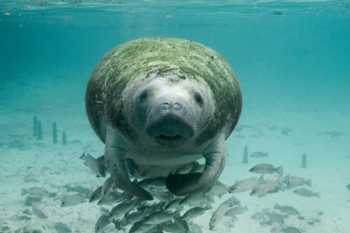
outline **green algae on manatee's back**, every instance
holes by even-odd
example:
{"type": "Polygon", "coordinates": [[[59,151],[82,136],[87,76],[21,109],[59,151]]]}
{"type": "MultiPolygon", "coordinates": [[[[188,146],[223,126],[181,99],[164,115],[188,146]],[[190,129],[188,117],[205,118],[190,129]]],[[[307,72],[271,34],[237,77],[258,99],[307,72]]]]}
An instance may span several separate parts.
{"type": "Polygon", "coordinates": [[[241,93],[239,83],[233,70],[224,58],[214,50],[203,45],[189,40],[182,39],[157,37],[155,38],[146,38],[129,41],[118,46],[103,56],[93,71],[88,84],[86,94],[86,108],[90,123],[101,140],[105,142],[106,131],[105,126],[107,122],[117,129],[124,135],[131,138],[130,132],[133,132],[123,114],[124,106],[121,96],[123,91],[128,83],[138,77],[143,77],[146,81],[155,77],[160,78],[164,78],[170,74],[175,75],[181,79],[200,79],[206,82],[213,94],[216,106],[215,111],[215,119],[208,128],[206,134],[200,138],[204,141],[210,138],[216,131],[226,128],[226,138],[228,137],[237,123],[241,111],[242,101],[241,93]]]}

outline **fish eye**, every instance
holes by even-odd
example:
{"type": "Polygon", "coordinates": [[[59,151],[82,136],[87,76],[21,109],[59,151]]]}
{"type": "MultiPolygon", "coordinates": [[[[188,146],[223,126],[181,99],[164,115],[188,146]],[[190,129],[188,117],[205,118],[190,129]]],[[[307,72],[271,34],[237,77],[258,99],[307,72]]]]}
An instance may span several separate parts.
{"type": "Polygon", "coordinates": [[[202,96],[197,92],[195,92],[194,95],[195,100],[197,104],[201,107],[203,106],[204,102],[202,96]]]}

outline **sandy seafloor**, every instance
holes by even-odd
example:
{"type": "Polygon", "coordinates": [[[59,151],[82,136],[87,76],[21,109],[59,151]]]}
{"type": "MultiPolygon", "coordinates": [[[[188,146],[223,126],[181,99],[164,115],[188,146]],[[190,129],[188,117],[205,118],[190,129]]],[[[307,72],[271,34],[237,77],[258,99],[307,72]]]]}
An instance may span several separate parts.
{"type": "MultiPolygon", "coordinates": [[[[7,232],[33,232],[24,230],[41,230],[41,232],[57,232],[54,227],[57,222],[65,223],[75,232],[89,233],[94,231],[95,222],[100,215],[100,207],[95,203],[84,203],[68,207],[60,207],[62,197],[69,194],[63,187],[68,184],[85,187],[94,190],[103,183],[104,179],[95,177],[79,158],[84,150],[96,157],[102,155],[103,145],[91,129],[84,110],[84,97],[82,92],[72,100],[72,96],[58,95],[61,86],[55,83],[41,84],[26,82],[8,82],[3,88],[3,94],[0,118],[0,147],[1,151],[0,176],[0,231],[7,232]],[[44,197],[40,204],[49,217],[42,220],[32,213],[31,207],[24,205],[25,196],[21,196],[21,188],[42,187],[57,194],[55,198],[44,197]],[[64,146],[59,143],[55,145],[52,143],[51,126],[53,121],[57,121],[59,136],[63,130],[67,131],[68,145],[64,146]],[[35,114],[42,121],[44,138],[41,142],[33,136],[32,119],[35,114]],[[29,214],[22,213],[29,209],[29,214]]],[[[294,226],[307,233],[345,233],[350,231],[350,191],[345,186],[350,183],[350,135],[348,130],[350,126],[350,114],[342,102],[321,102],[315,106],[289,103],[280,108],[278,104],[259,108],[244,108],[237,128],[227,141],[228,155],[226,167],[220,178],[223,183],[231,185],[237,180],[258,176],[247,171],[254,165],[261,162],[267,162],[277,166],[283,165],[285,174],[299,176],[312,180],[312,191],[320,193],[320,198],[310,198],[298,196],[291,191],[280,192],[259,198],[251,196],[247,192],[235,195],[248,210],[232,222],[225,218],[215,228],[216,232],[238,232],[243,233],[270,232],[276,225],[262,226],[257,220],[251,219],[252,215],[265,209],[272,209],[276,203],[295,207],[304,218],[303,220],[290,216],[284,219],[284,226],[294,226]],[[249,159],[249,164],[242,164],[243,146],[248,146],[249,152],[260,151],[269,151],[269,159],[249,159]],[[308,155],[308,167],[304,169],[300,168],[302,152],[308,155]]],[[[227,194],[221,199],[217,199],[213,209],[193,221],[201,227],[203,232],[214,232],[209,230],[208,222],[215,208],[231,195],[227,194]]],[[[103,232],[118,232],[111,223],[103,232]]]]}

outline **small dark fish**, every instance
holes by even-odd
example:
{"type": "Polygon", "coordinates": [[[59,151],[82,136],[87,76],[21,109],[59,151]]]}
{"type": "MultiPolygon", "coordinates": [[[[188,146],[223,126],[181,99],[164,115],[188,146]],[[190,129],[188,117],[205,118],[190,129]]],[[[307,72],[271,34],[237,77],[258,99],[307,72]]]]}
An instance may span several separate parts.
{"type": "Polygon", "coordinates": [[[268,157],[268,152],[255,152],[251,154],[250,157],[255,158],[268,158],[269,156],[268,157]]]}
{"type": "Polygon", "coordinates": [[[84,166],[85,165],[91,169],[98,177],[105,177],[105,171],[98,161],[93,157],[89,154],[87,154],[83,153],[80,157],[84,162],[84,166]]]}
{"type": "Polygon", "coordinates": [[[283,174],[283,167],[281,166],[274,168],[272,165],[268,164],[261,163],[253,167],[249,170],[249,172],[261,174],[272,174],[276,172],[278,174],[282,176],[283,174]]]}
{"type": "Polygon", "coordinates": [[[73,194],[75,195],[66,196],[61,202],[61,207],[71,206],[79,204],[84,202],[88,199],[87,198],[79,194],[73,194]]]}
{"type": "Polygon", "coordinates": [[[191,232],[194,233],[202,233],[202,229],[197,224],[192,222],[191,226],[190,224],[191,232]]]}
{"type": "Polygon", "coordinates": [[[300,188],[293,191],[293,193],[294,193],[301,196],[306,197],[315,197],[313,196],[320,198],[320,194],[319,193],[315,193],[308,189],[304,188],[300,188]]]}
{"type": "Polygon", "coordinates": [[[276,15],[283,15],[283,12],[281,11],[274,11],[273,14],[276,15]]]}

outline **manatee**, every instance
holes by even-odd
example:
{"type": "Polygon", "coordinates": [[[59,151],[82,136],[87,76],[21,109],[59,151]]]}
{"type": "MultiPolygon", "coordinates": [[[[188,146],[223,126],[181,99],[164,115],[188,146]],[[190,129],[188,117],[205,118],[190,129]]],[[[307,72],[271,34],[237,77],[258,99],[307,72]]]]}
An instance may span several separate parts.
{"type": "Polygon", "coordinates": [[[166,188],[175,195],[180,196],[190,195],[209,191],[215,184],[224,168],[226,159],[226,150],[225,141],[229,136],[238,122],[242,107],[242,98],[240,86],[234,71],[225,59],[214,50],[203,45],[189,40],[173,38],[142,38],[124,43],[113,49],[103,56],[94,69],[88,82],[85,96],[86,110],[90,124],[97,135],[105,145],[104,154],[106,166],[117,188],[145,200],[151,200],[152,196],[135,182],[131,182],[130,177],[142,178],[166,177],[166,188]],[[206,159],[203,172],[181,174],[172,172],[202,158],[206,159]]]}

